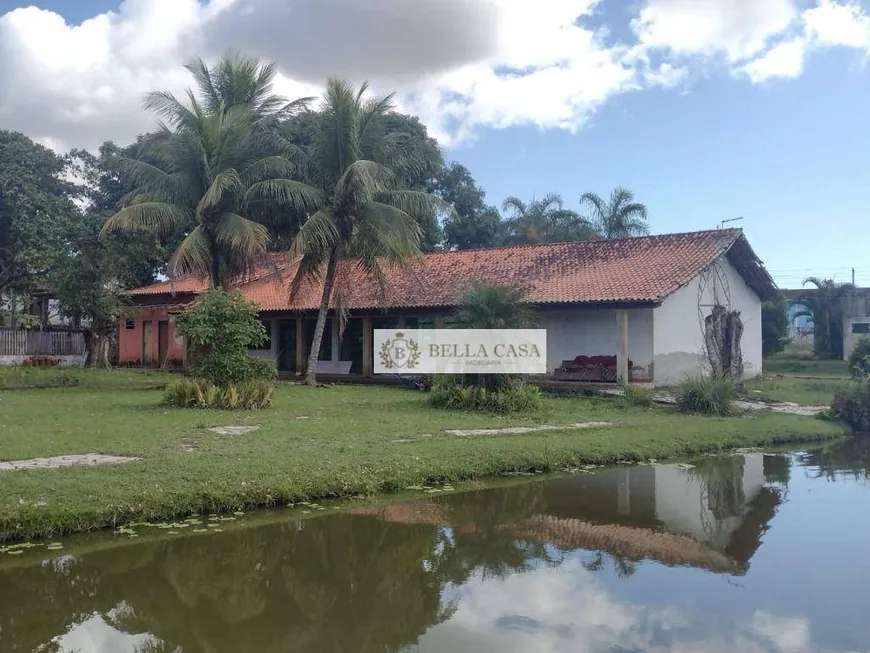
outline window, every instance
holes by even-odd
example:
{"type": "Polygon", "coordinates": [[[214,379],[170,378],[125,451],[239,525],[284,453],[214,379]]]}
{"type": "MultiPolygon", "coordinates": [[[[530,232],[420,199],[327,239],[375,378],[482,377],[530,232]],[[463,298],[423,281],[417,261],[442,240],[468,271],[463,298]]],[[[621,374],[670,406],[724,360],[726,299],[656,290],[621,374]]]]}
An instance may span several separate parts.
{"type": "Polygon", "coordinates": [[[125,328],[126,330],[130,330],[135,329],[135,321],[131,318],[126,318],[125,324],[125,328]]]}
{"type": "Polygon", "coordinates": [[[852,334],[870,334],[870,323],[854,323],[852,326],[852,334]]]}

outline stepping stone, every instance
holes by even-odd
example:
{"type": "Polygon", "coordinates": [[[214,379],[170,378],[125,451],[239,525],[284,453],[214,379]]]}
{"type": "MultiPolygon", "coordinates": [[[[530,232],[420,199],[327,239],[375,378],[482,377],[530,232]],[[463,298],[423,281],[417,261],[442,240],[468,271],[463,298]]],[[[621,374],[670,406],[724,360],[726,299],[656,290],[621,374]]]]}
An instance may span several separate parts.
{"type": "Polygon", "coordinates": [[[541,425],[530,427],[517,427],[486,429],[446,430],[446,433],[463,437],[483,435],[514,434],[522,434],[549,431],[583,429],[596,428],[610,426],[611,422],[586,422],[582,423],[577,423],[561,425],[541,425]]]}
{"type": "Polygon", "coordinates": [[[141,460],[141,457],[111,455],[95,453],[87,453],[35,458],[23,460],[0,462],[0,471],[12,471],[32,469],[54,469],[66,467],[112,465],[141,460]]]}
{"type": "Polygon", "coordinates": [[[210,431],[222,435],[234,436],[246,434],[258,430],[261,425],[253,425],[251,426],[215,426],[208,429],[210,431]]]}

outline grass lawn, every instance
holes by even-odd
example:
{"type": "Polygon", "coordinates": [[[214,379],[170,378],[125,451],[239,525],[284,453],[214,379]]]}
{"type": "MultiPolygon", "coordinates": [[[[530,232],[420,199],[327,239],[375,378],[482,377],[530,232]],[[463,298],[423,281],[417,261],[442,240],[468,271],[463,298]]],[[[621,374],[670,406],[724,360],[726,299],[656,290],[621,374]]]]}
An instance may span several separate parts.
{"type": "Polygon", "coordinates": [[[766,358],[763,362],[763,372],[766,376],[777,375],[817,377],[830,377],[849,378],[848,362],[840,360],[814,359],[811,347],[807,345],[791,345],[782,352],[766,358]]]}
{"type": "Polygon", "coordinates": [[[159,406],[159,391],[98,390],[84,383],[70,388],[0,392],[0,460],[90,452],[136,455],[144,460],[113,467],[0,472],[0,540],[53,536],[140,521],[151,521],[193,514],[236,510],[316,498],[387,492],[423,483],[466,480],[515,471],[552,470],[575,464],[662,459],[734,447],[835,438],[844,432],[838,425],[811,418],[769,413],[725,419],[680,415],[665,407],[645,409],[624,406],[610,398],[548,398],[541,413],[523,418],[448,412],[427,407],[424,394],[396,388],[337,386],[322,389],[283,384],[276,392],[274,408],[252,413],[170,409],[159,406]],[[612,427],[464,438],[444,433],[444,429],[575,423],[608,420],[612,427]],[[256,432],[234,437],[213,434],[206,427],[230,424],[260,424],[256,432]]]}
{"type": "Polygon", "coordinates": [[[60,386],[68,386],[109,389],[130,389],[163,387],[173,376],[168,372],[120,368],[113,370],[100,370],[76,368],[8,366],[0,366],[0,389],[54,388],[60,386]]]}
{"type": "Polygon", "coordinates": [[[849,387],[853,381],[847,378],[809,378],[782,376],[766,376],[747,381],[746,386],[749,399],[779,402],[790,402],[805,405],[830,405],[836,392],[849,387]]]}

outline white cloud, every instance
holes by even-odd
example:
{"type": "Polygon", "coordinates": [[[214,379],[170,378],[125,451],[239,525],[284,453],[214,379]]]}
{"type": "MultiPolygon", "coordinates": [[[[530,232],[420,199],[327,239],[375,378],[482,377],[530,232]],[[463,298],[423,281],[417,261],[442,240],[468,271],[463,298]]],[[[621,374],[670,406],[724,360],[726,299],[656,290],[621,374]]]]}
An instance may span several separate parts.
{"type": "Polygon", "coordinates": [[[744,74],[752,81],[758,83],[773,78],[796,78],[802,73],[806,48],[805,42],[800,38],[775,45],[763,55],[741,67],[738,72],[744,74]]]}
{"type": "Polygon", "coordinates": [[[632,26],[641,43],[651,47],[666,49],[681,55],[709,55],[724,53],[730,61],[734,62],[759,53],[764,49],[769,39],[787,29],[798,16],[794,0],[646,0],[632,26]]]}
{"type": "Polygon", "coordinates": [[[821,46],[846,46],[870,51],[870,17],[858,3],[840,4],[827,0],[823,0],[819,6],[806,10],[803,15],[808,37],[812,43],[821,46]]]}
{"type": "Polygon", "coordinates": [[[179,91],[191,83],[181,64],[199,53],[213,59],[231,46],[279,63],[278,91],[290,98],[314,94],[327,75],[341,75],[357,82],[367,77],[379,91],[398,90],[401,108],[417,113],[445,144],[471,139],[480,128],[531,125],[577,131],[614,96],[655,86],[671,89],[713,69],[708,63],[722,61],[730,71],[756,83],[773,77],[794,78],[802,72],[804,59],[817,49],[838,45],[870,51],[870,17],[852,0],[639,0],[628,16],[636,41],[612,42],[618,26],[590,27],[591,21],[615,15],[601,0],[329,0],[125,0],[115,12],[103,13],[75,26],[66,23],[58,14],[33,7],[17,9],[0,16],[0,125],[24,132],[56,148],[93,147],[106,138],[126,143],[155,123],[141,108],[142,95],[153,88],[179,91]]]}

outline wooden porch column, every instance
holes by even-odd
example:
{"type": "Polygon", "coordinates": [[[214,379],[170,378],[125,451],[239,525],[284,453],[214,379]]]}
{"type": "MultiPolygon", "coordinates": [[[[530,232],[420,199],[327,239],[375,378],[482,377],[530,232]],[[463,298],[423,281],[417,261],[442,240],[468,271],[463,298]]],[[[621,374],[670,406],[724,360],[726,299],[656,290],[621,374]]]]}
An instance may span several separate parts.
{"type": "Polygon", "coordinates": [[[629,383],[629,373],[628,362],[629,358],[628,347],[628,314],[626,310],[621,310],[617,312],[617,331],[618,335],[617,352],[617,381],[620,383],[629,383]]]}
{"type": "Polygon", "coordinates": [[[304,320],[302,316],[295,318],[295,333],[296,331],[295,342],[296,346],[295,351],[295,363],[296,375],[302,376],[305,372],[306,361],[306,357],[304,333],[304,320]]]}
{"type": "Polygon", "coordinates": [[[444,328],[444,317],[439,315],[435,317],[434,321],[435,327],[436,329],[440,329],[444,328]]]}
{"type": "Polygon", "coordinates": [[[372,317],[362,317],[362,351],[363,355],[362,366],[362,375],[365,377],[373,377],[373,340],[372,317]]]}
{"type": "Polygon", "coordinates": [[[331,361],[335,363],[340,362],[340,346],[341,340],[338,321],[338,316],[334,316],[331,322],[331,361]]]}

